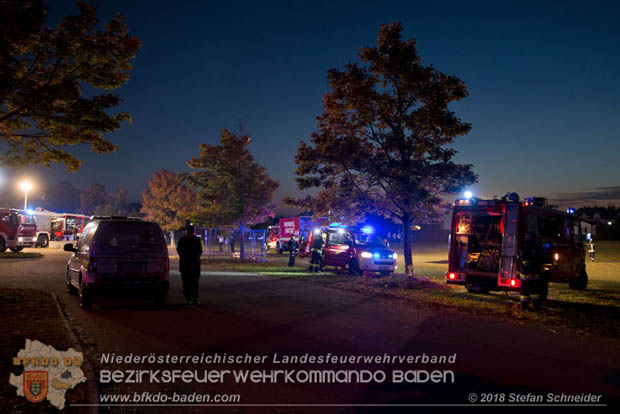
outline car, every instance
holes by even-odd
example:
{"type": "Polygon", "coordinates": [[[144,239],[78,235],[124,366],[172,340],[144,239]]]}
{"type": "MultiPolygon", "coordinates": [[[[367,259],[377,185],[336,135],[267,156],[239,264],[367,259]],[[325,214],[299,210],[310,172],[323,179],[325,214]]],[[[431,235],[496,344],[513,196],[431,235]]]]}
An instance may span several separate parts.
{"type": "Polygon", "coordinates": [[[386,246],[380,238],[373,234],[370,227],[355,228],[345,227],[327,227],[318,231],[327,233],[326,242],[324,248],[324,266],[334,266],[337,271],[348,269],[349,273],[362,275],[366,272],[378,272],[385,275],[393,273],[397,268],[397,254],[386,246]]]}
{"type": "Polygon", "coordinates": [[[84,230],[83,235],[75,245],[65,243],[64,250],[73,253],[67,264],[66,285],[69,293],[78,292],[80,307],[84,309],[90,308],[95,298],[112,294],[150,294],[156,306],[163,306],[166,301],[169,285],[169,261],[167,247],[163,232],[159,224],[132,218],[109,216],[94,216],[84,230]]]}

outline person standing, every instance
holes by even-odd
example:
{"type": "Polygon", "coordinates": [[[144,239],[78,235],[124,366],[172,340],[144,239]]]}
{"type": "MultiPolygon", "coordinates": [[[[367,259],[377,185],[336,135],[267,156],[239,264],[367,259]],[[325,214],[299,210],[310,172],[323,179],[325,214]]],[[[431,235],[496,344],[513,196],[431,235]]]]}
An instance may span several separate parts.
{"type": "Polygon", "coordinates": [[[217,236],[219,252],[223,252],[224,240],[224,238],[221,233],[217,236]]]}
{"type": "Polygon", "coordinates": [[[323,261],[322,254],[324,243],[320,230],[316,230],[313,235],[312,240],[311,251],[311,255],[310,272],[317,272],[322,271],[322,263],[323,261]]]}
{"type": "Polygon", "coordinates": [[[519,277],[521,280],[521,286],[520,301],[522,310],[528,309],[530,301],[535,308],[539,308],[542,303],[542,292],[543,288],[541,279],[544,261],[544,255],[541,244],[537,240],[537,236],[535,232],[531,231],[527,233],[526,240],[523,247],[521,257],[521,268],[519,272],[519,277]]]}
{"type": "Polygon", "coordinates": [[[595,244],[594,239],[590,236],[588,243],[588,251],[589,257],[593,263],[594,259],[595,261],[595,244]]]}
{"type": "Polygon", "coordinates": [[[177,245],[177,250],[179,257],[179,263],[183,284],[183,292],[186,300],[186,304],[200,304],[199,297],[198,298],[200,271],[200,265],[201,255],[203,251],[201,240],[195,234],[193,225],[186,226],[186,235],[180,238],[177,245]]]}
{"type": "Polygon", "coordinates": [[[293,234],[289,240],[288,243],[289,255],[289,259],[288,266],[290,267],[294,267],[295,265],[295,260],[297,249],[297,243],[295,239],[295,234],[293,234]]]}

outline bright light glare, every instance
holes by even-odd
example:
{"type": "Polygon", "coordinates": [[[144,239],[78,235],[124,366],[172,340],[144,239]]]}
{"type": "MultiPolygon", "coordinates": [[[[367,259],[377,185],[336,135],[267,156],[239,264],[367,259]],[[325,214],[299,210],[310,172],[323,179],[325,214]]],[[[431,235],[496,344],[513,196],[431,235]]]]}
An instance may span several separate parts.
{"type": "Polygon", "coordinates": [[[469,191],[465,191],[464,194],[465,199],[471,199],[473,195],[473,193],[472,192],[468,190],[469,191]]]}
{"type": "Polygon", "coordinates": [[[398,256],[397,257],[397,253],[393,253],[392,257],[393,257],[394,260],[396,260],[398,256]]]}
{"type": "Polygon", "coordinates": [[[372,253],[368,252],[362,252],[361,255],[362,258],[372,258],[372,253]]]}
{"type": "Polygon", "coordinates": [[[368,234],[372,233],[373,229],[371,228],[373,227],[367,226],[363,228],[362,227],[362,232],[366,234],[368,234]]]}
{"type": "Polygon", "coordinates": [[[26,192],[30,191],[32,188],[32,183],[29,181],[22,181],[20,185],[21,189],[26,192]]]}

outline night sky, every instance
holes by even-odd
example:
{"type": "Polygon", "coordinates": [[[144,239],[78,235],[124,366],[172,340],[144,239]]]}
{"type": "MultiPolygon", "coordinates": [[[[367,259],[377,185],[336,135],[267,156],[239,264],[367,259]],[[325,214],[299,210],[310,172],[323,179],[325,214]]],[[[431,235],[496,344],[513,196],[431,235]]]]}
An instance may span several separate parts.
{"type": "MultiPolygon", "coordinates": [[[[101,0],[99,8],[103,22],[121,11],[131,32],[141,38],[144,45],[136,57],[131,81],[117,92],[126,100],[122,109],[130,112],[135,120],[108,138],[121,146],[117,152],[106,156],[91,154],[85,146],[75,151],[84,162],[81,172],[68,175],[62,167],[26,169],[15,172],[4,171],[6,191],[14,178],[28,175],[36,182],[70,181],[81,189],[96,181],[111,189],[123,184],[135,201],[153,173],[162,168],[184,172],[186,160],[197,154],[200,142],[217,143],[221,128],[236,129],[240,122],[253,139],[250,150],[281,184],[275,200],[296,193],[294,156],[300,140],[308,140],[316,125],[315,117],[321,113],[327,70],[357,59],[357,47],[374,45],[380,24],[402,21],[406,38],[414,37],[423,62],[464,80],[471,96],[451,108],[465,121],[472,123],[472,132],[457,139],[458,161],[472,163],[480,179],[473,192],[482,196],[502,195],[511,190],[525,195],[544,195],[558,199],[589,199],[604,205],[620,200],[620,16],[619,2],[461,1],[451,2],[405,1],[371,2],[349,1],[236,2],[194,1],[129,1],[101,0]]],[[[76,10],[74,1],[49,1],[51,22],[76,10]]]]}

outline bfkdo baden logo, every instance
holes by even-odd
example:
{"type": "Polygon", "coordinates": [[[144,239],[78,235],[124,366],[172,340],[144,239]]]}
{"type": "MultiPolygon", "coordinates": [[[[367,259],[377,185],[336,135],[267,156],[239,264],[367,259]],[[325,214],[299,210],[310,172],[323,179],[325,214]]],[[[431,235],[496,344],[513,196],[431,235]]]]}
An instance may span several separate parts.
{"type": "Polygon", "coordinates": [[[38,341],[32,341],[27,338],[25,347],[18,352],[17,356],[13,358],[13,367],[24,367],[21,375],[10,374],[9,383],[17,388],[16,392],[18,396],[22,396],[32,403],[38,403],[47,399],[54,406],[62,410],[65,406],[65,395],[68,390],[72,389],[78,384],[87,380],[81,368],[83,361],[83,354],[72,349],[65,351],[59,351],[38,341]]]}
{"type": "Polygon", "coordinates": [[[24,395],[29,402],[40,402],[46,398],[48,391],[48,371],[24,371],[23,376],[23,389],[24,395]]]}

